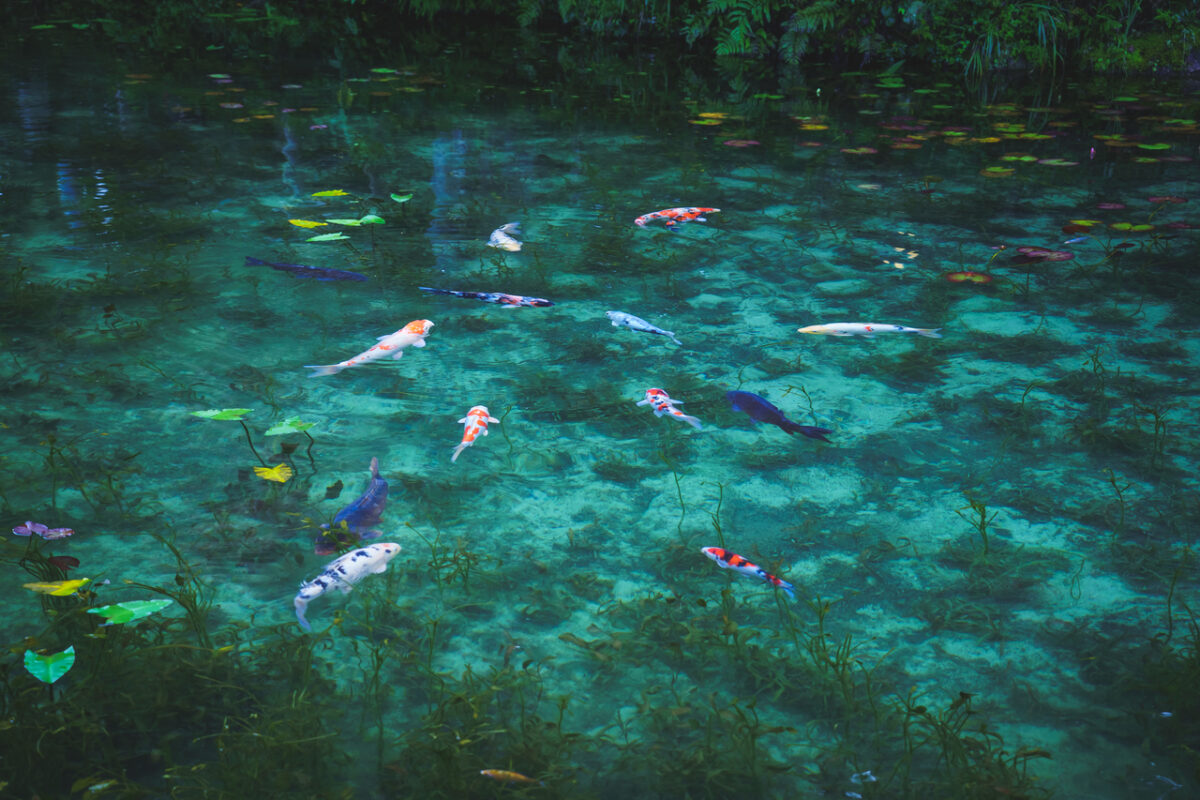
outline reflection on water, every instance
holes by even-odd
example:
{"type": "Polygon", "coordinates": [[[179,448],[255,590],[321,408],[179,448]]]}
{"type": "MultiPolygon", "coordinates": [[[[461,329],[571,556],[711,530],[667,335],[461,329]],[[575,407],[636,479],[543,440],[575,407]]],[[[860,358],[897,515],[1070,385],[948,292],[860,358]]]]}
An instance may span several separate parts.
{"type": "MultiPolygon", "coordinates": [[[[157,709],[148,734],[178,742],[149,765],[118,749],[73,756],[71,736],[43,744],[156,792],[215,791],[268,768],[276,793],[493,797],[498,785],[480,770],[513,770],[545,784],[510,783],[552,796],[1021,796],[1152,797],[1194,784],[1196,625],[1185,599],[1195,591],[1195,415],[1197,294],[1195,164],[1200,97],[1169,84],[1064,92],[1053,103],[1019,91],[981,103],[930,76],[810,76],[808,81],[708,94],[705,76],[603,62],[584,75],[531,61],[532,81],[456,48],[422,62],[293,74],[238,60],[177,75],[132,73],[99,56],[67,71],[52,52],[15,66],[1,125],[12,150],[3,188],[5,434],[0,495],[7,517],[76,529],[69,541],[6,541],[0,576],[12,589],[1,631],[16,653],[78,646],[78,661],[56,697],[65,718],[105,717],[130,730],[140,709],[157,709]],[[372,457],[392,489],[380,527],[403,551],[386,570],[311,608],[315,635],[299,637],[291,598],[330,559],[312,553],[313,535],[355,498],[372,457]],[[111,580],[88,596],[47,599],[28,591],[29,545],[80,559],[69,576],[111,580]],[[336,363],[418,318],[435,322],[425,348],[313,378],[301,365],[336,363]],[[176,608],[94,639],[77,606],[152,598],[173,595],[176,608]],[[154,669],[177,695],[92,708],[99,663],[123,681],[154,669]],[[731,409],[729,391],[753,392],[797,424],[832,429],[826,445],[731,409]],[[718,569],[699,549],[719,545],[797,587],[793,603],[757,575],[718,569]],[[550,298],[554,306],[517,308],[417,290],[419,286],[550,298]],[[700,430],[636,405],[653,386],[680,400],[700,430]],[[468,409],[480,404],[498,420],[452,463],[468,409]],[[647,212],[690,206],[720,208],[701,222],[632,224],[647,212]],[[320,280],[321,271],[247,266],[246,258],[367,274],[367,282],[320,280]],[[523,224],[521,251],[487,247],[489,233],[512,220],[523,224]],[[682,341],[610,325],[612,310],[634,314],[682,341]],[[798,334],[799,327],[869,322],[845,336],[798,334]],[[942,340],[886,331],[888,325],[941,329],[942,340]],[[210,686],[251,695],[240,710],[210,686]],[[201,419],[191,411],[250,409],[201,419]]],[[[13,699],[11,738],[43,724],[49,705],[13,699]]],[[[34,766],[12,780],[54,794],[34,766]]]]}

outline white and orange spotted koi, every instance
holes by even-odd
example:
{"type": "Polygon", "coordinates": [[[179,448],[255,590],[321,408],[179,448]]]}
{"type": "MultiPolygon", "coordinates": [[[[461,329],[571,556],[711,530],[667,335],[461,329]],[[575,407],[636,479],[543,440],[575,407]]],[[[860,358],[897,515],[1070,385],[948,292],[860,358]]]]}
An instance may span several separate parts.
{"type": "Polygon", "coordinates": [[[795,599],[795,588],[792,584],[773,575],[739,555],[728,550],[718,547],[704,547],[700,551],[715,562],[719,567],[732,570],[746,576],[760,579],[783,591],[791,598],[795,599]]]}
{"type": "Polygon", "coordinates": [[[482,405],[476,405],[469,410],[466,416],[458,420],[458,424],[465,424],[462,440],[455,448],[451,459],[453,463],[465,448],[472,445],[477,437],[481,434],[486,436],[488,432],[488,423],[499,423],[498,419],[490,416],[487,407],[482,405]]]}
{"type": "Polygon", "coordinates": [[[655,416],[669,415],[698,429],[702,428],[700,421],[697,417],[685,414],[675,406],[683,402],[672,399],[665,390],[658,388],[650,388],[645,391],[645,397],[635,404],[639,406],[650,405],[654,412],[655,416]]]}
{"type": "Polygon", "coordinates": [[[380,336],[377,343],[367,350],[347,360],[331,365],[306,365],[304,367],[315,371],[308,377],[316,377],[335,374],[345,369],[373,362],[390,356],[394,359],[400,359],[405,348],[410,346],[420,348],[425,347],[425,338],[435,324],[428,320],[414,320],[392,334],[380,336]]]}

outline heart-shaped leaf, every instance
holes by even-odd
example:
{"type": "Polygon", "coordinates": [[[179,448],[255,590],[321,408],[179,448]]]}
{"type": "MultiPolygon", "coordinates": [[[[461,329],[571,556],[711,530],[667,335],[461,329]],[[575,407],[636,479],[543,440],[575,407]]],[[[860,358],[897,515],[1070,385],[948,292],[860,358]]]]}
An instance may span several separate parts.
{"type": "Polygon", "coordinates": [[[314,427],[316,423],[302,422],[299,417],[291,417],[280,422],[274,425],[267,430],[264,435],[271,436],[302,432],[314,427]]]}
{"type": "Polygon", "coordinates": [[[64,597],[73,594],[85,585],[90,582],[89,578],[47,582],[36,582],[23,584],[23,587],[40,594],[64,597]]]}
{"type": "Polygon", "coordinates": [[[71,669],[75,661],[74,647],[70,646],[65,650],[54,654],[40,655],[31,650],[26,650],[24,656],[24,667],[37,679],[45,683],[51,684],[55,682],[71,669]]]}
{"type": "Polygon", "coordinates": [[[390,196],[395,202],[400,203],[405,203],[412,199],[414,195],[411,193],[401,195],[393,193],[390,196]]]}
{"type": "Polygon", "coordinates": [[[332,241],[348,239],[351,238],[342,233],[332,233],[328,234],[324,234],[311,237],[305,240],[307,242],[313,242],[332,241]]]}
{"type": "Polygon", "coordinates": [[[288,222],[296,226],[304,228],[313,228],[327,225],[328,223],[320,221],[316,221],[297,219],[289,219],[288,222]]]}
{"type": "Polygon", "coordinates": [[[326,190],[317,192],[310,195],[313,197],[323,197],[346,196],[350,193],[340,189],[335,189],[333,190],[326,190]]]}
{"type": "Polygon", "coordinates": [[[108,620],[101,625],[113,625],[127,623],[150,615],[159,611],[172,603],[170,599],[131,601],[94,608],[89,608],[87,613],[93,613],[101,616],[108,620]]]}
{"type": "Polygon", "coordinates": [[[214,409],[190,412],[192,415],[206,419],[223,420],[240,420],[244,415],[253,411],[252,409],[236,408],[227,408],[225,409],[214,409]]]}

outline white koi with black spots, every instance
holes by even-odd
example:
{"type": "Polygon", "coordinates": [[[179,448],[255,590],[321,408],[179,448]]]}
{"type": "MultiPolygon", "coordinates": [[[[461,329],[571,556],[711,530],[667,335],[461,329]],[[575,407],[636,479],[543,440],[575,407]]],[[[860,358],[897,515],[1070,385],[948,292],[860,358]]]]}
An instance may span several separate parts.
{"type": "Polygon", "coordinates": [[[349,592],[358,582],[368,575],[384,572],[390,560],[400,552],[401,546],[394,543],[377,543],[351,551],[330,562],[320,574],[311,581],[302,583],[293,603],[298,621],[303,630],[311,632],[311,626],[306,617],[306,610],[309,602],[330,590],[336,588],[344,594],[349,592]]]}

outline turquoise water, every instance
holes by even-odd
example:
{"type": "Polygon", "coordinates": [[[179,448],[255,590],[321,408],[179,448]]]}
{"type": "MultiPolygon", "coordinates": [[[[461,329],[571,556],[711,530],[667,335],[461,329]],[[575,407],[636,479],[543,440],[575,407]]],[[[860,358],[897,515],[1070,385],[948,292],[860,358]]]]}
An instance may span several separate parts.
{"type": "MultiPolygon", "coordinates": [[[[182,688],[137,735],[156,743],[153,759],[115,751],[104,769],[65,766],[68,782],[101,774],[128,795],[237,796],[238,780],[269,771],[278,796],[917,796],[1183,797],[1197,789],[1195,589],[1197,330],[1197,89],[1175,83],[999,89],[989,98],[933,77],[811,74],[764,87],[719,88],[722,77],[645,59],[577,66],[570,55],[498,65],[460,48],[342,69],[226,57],[166,70],[50,48],[7,65],[0,247],[4,254],[1,497],[6,518],[74,528],[73,537],[45,544],[10,536],[3,553],[10,732],[50,729],[35,714],[87,705],[157,667],[138,649],[187,642],[213,658],[173,678],[182,688]],[[373,456],[391,489],[379,541],[400,543],[403,553],[348,594],[313,599],[309,637],[298,630],[291,599],[332,557],[313,554],[312,537],[365,488],[373,456]],[[123,662],[62,621],[76,607],[155,597],[196,588],[201,625],[176,606],[122,630],[123,662]],[[53,601],[21,588],[26,547],[80,559],[68,577],[93,577],[92,595],[53,601]],[[435,323],[424,348],[328,376],[311,378],[303,365],[337,363],[419,318],[435,323]],[[19,654],[78,644],[80,659],[51,695],[36,704],[19,654]],[[733,412],[728,390],[756,392],[797,422],[832,429],[827,445],[733,412]],[[799,327],[851,321],[939,329],[942,336],[808,337],[799,327]],[[796,600],[703,557],[702,546],[724,546],[795,585],[796,600]],[[547,297],[554,306],[518,309],[418,291],[417,286],[547,297]],[[366,282],[318,281],[244,262],[246,257],[364,273],[366,282]],[[481,403],[499,420],[452,464],[468,409],[481,403]],[[659,386],[702,423],[698,430],[635,404],[659,386]],[[683,205],[721,209],[674,231],[636,216],[683,205]],[[216,681],[254,713],[182,714],[179,703],[204,707],[216,681]],[[611,326],[609,309],[639,315],[680,340],[611,326]],[[516,253],[486,246],[492,230],[515,220],[523,227],[516,253]],[[516,770],[542,783],[497,783],[479,770],[516,770]],[[193,411],[248,408],[241,421],[196,417],[193,411]],[[282,484],[252,470],[285,463],[295,474],[282,484]],[[313,424],[305,433],[266,434],[287,419],[313,424]],[[370,213],[383,225],[343,225],[370,213]]],[[[13,771],[21,796],[58,789],[13,771]]],[[[108,710],[94,712],[114,730],[136,727],[108,710]]]]}

